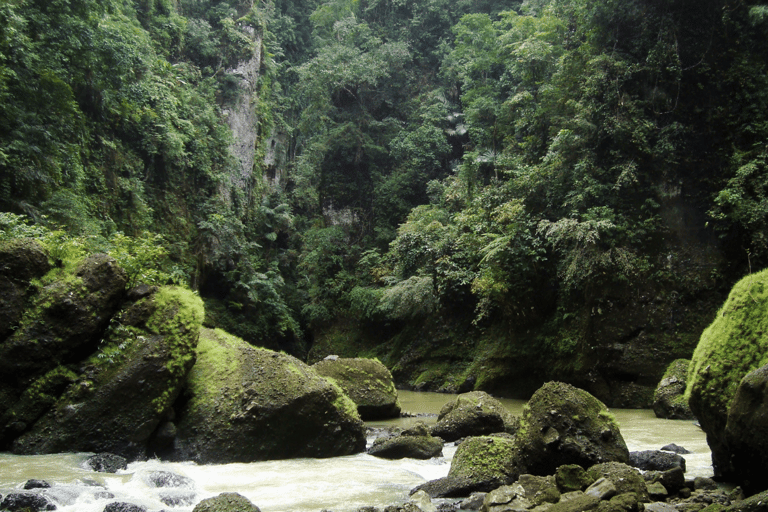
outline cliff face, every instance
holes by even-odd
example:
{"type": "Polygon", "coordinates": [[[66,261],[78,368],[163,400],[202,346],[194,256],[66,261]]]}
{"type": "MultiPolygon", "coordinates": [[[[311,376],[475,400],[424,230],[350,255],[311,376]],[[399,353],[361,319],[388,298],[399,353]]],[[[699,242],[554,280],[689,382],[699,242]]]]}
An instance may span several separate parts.
{"type": "Polygon", "coordinates": [[[257,157],[257,146],[259,142],[258,128],[259,114],[256,109],[259,76],[262,59],[262,40],[261,35],[257,29],[249,26],[244,28],[253,40],[253,52],[249,60],[240,62],[237,68],[228,71],[238,77],[236,98],[232,104],[223,109],[223,115],[233,135],[233,145],[229,148],[239,163],[234,173],[230,175],[228,180],[222,182],[220,189],[220,195],[226,202],[230,202],[232,192],[237,190],[248,191],[254,186],[254,167],[257,157]]]}

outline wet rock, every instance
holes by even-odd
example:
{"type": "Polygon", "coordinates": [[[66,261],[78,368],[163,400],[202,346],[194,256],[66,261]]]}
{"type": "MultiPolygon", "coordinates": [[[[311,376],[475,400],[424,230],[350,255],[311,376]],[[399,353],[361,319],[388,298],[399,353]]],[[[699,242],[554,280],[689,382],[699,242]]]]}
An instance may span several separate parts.
{"type": "Polygon", "coordinates": [[[519,464],[522,472],[540,475],[554,474],[559,466],[573,464],[589,467],[594,464],[608,461],[627,462],[629,458],[628,450],[615,420],[604,404],[585,391],[564,383],[549,382],[536,391],[529,401],[520,421],[520,428],[516,437],[519,450],[519,464]]]}
{"type": "Polygon", "coordinates": [[[26,481],[23,487],[24,490],[37,489],[50,488],[51,484],[43,480],[31,479],[26,481]]]}
{"type": "Polygon", "coordinates": [[[731,473],[749,495],[768,489],[768,417],[768,364],[749,373],[741,380],[730,406],[724,437],[724,442],[730,455],[731,473]]]}
{"type": "Polygon", "coordinates": [[[694,419],[694,415],[690,408],[684,395],[685,395],[687,373],[690,360],[684,359],[679,359],[674,361],[668,366],[666,371],[654,392],[652,408],[657,418],[672,419],[694,419]]]}
{"type": "Polygon", "coordinates": [[[191,506],[195,502],[196,496],[195,492],[183,491],[182,492],[166,493],[159,494],[160,501],[164,504],[171,507],[176,507],[191,506]]]}
{"type": "Polygon", "coordinates": [[[66,451],[109,452],[134,460],[148,456],[147,448],[155,431],[181,391],[187,374],[195,361],[195,350],[204,313],[202,302],[192,291],[174,287],[163,287],[156,294],[128,307],[120,316],[117,325],[108,332],[101,349],[83,364],[80,380],[68,388],[51,411],[38,420],[32,428],[13,442],[12,449],[17,454],[52,453],[66,451]],[[129,317],[136,322],[130,330],[124,321],[129,317]],[[137,309],[143,312],[137,318],[130,315],[137,309]]]}
{"type": "Polygon", "coordinates": [[[661,449],[661,450],[679,454],[683,455],[686,454],[690,454],[691,452],[685,448],[677,445],[673,443],[665,445],[661,449]]]}
{"type": "Polygon", "coordinates": [[[120,470],[123,470],[127,468],[127,459],[117,455],[109,453],[102,453],[91,456],[86,460],[85,465],[94,471],[98,472],[115,473],[120,470]]]}
{"type": "Polygon", "coordinates": [[[482,391],[475,391],[458,395],[455,399],[444,406],[439,414],[437,423],[432,427],[432,434],[447,441],[454,441],[465,437],[486,435],[494,433],[505,433],[514,434],[517,427],[517,421],[499,401],[482,391]]]}
{"type": "Polygon", "coordinates": [[[193,512],[260,512],[260,509],[246,498],[237,493],[222,493],[215,497],[203,500],[194,507],[193,512]]]}
{"type": "Polygon", "coordinates": [[[393,378],[389,370],[380,362],[376,359],[356,358],[339,358],[331,359],[327,358],[311,366],[317,373],[324,377],[332,378],[352,400],[357,406],[358,412],[363,420],[373,420],[398,417],[401,410],[393,378]]]}
{"type": "Polygon", "coordinates": [[[662,451],[650,450],[644,451],[630,452],[629,465],[642,470],[651,470],[664,471],[676,467],[680,467],[685,471],[686,467],[684,458],[680,455],[662,451]]]}
{"type": "Polygon", "coordinates": [[[105,505],[104,512],[147,512],[147,507],[130,503],[122,502],[115,502],[105,505]]]}
{"type": "Polygon", "coordinates": [[[158,488],[166,488],[170,487],[174,488],[179,487],[190,488],[194,488],[194,481],[190,478],[167,471],[154,471],[147,476],[147,483],[153,487],[158,488]]]}
{"type": "Polygon", "coordinates": [[[255,347],[220,330],[202,329],[197,360],[189,375],[185,396],[186,405],[179,413],[175,451],[168,456],[177,460],[191,460],[201,463],[225,463],[301,457],[329,457],[362,452],[366,445],[364,425],[360,419],[355,405],[338,387],[319,375],[304,363],[289,355],[255,347]]]}
{"type": "Polygon", "coordinates": [[[425,424],[421,423],[413,427],[404,431],[400,434],[388,437],[380,437],[374,440],[373,444],[368,451],[369,455],[390,459],[412,458],[417,459],[428,459],[434,457],[442,456],[443,441],[439,438],[432,436],[428,427],[425,424]]]}
{"type": "Polygon", "coordinates": [[[40,494],[30,493],[11,492],[4,497],[0,502],[0,510],[12,512],[21,511],[25,512],[30,511],[49,511],[56,510],[56,506],[52,503],[44,496],[40,494]]]}
{"type": "Polygon", "coordinates": [[[30,239],[20,239],[11,241],[0,242],[0,341],[4,340],[18,326],[24,312],[26,300],[33,291],[29,286],[32,280],[41,277],[51,269],[46,252],[37,241],[30,239]]]}

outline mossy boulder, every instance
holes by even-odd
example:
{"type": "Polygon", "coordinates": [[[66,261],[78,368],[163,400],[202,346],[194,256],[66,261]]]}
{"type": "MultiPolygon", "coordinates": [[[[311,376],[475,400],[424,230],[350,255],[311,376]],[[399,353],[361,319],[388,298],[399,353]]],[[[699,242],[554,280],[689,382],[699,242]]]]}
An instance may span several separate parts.
{"type": "Polygon", "coordinates": [[[768,430],[768,366],[764,366],[747,374],[742,380],[731,403],[724,435],[724,443],[730,455],[731,473],[737,482],[750,494],[768,489],[768,430]]]}
{"type": "Polygon", "coordinates": [[[37,241],[30,239],[18,239],[16,240],[0,242],[0,340],[4,340],[17,326],[23,315],[26,300],[29,296],[32,290],[30,286],[32,280],[41,277],[47,273],[51,267],[44,249],[37,241]]]}
{"type": "Polygon", "coordinates": [[[694,416],[687,402],[685,395],[687,376],[690,360],[684,359],[678,359],[671,362],[654,392],[652,408],[657,418],[668,419],[693,419],[694,416]]]}
{"type": "Polygon", "coordinates": [[[127,278],[125,271],[119,267],[113,258],[103,254],[87,256],[72,273],[64,273],[39,290],[26,309],[17,329],[0,344],[0,380],[20,391],[34,379],[43,375],[57,366],[78,361],[95,350],[112,316],[119,308],[124,295],[127,278]]]}
{"type": "Polygon", "coordinates": [[[388,437],[383,437],[375,439],[368,453],[377,457],[391,459],[413,458],[414,459],[428,459],[434,457],[438,457],[442,455],[443,443],[441,439],[432,436],[428,427],[424,423],[420,423],[415,426],[405,430],[399,434],[388,437]]]}
{"type": "Polygon", "coordinates": [[[173,458],[204,463],[244,462],[301,457],[326,457],[352,454],[363,451],[366,443],[364,427],[354,403],[334,384],[319,375],[303,362],[289,355],[255,347],[221,330],[202,329],[197,352],[197,360],[188,377],[177,433],[173,458]]]}
{"type": "Polygon", "coordinates": [[[214,497],[203,500],[194,507],[193,512],[260,512],[260,509],[246,498],[237,493],[222,493],[214,497]]]}
{"type": "Polygon", "coordinates": [[[164,418],[172,414],[171,406],[181,391],[187,373],[193,365],[198,337],[204,314],[201,300],[189,290],[165,286],[155,294],[127,307],[116,319],[106,336],[101,348],[84,363],[76,382],[70,385],[51,410],[34,423],[30,430],[15,440],[12,447],[15,453],[24,454],[51,453],[66,451],[109,452],[132,460],[154,454],[146,451],[158,426],[164,418]],[[130,317],[134,325],[126,322],[130,317]]]}
{"type": "Polygon", "coordinates": [[[474,391],[458,395],[454,400],[445,404],[441,410],[436,424],[432,429],[432,434],[448,441],[452,441],[471,436],[481,436],[496,433],[505,433],[514,434],[517,426],[517,421],[507,409],[497,400],[487,393],[482,391],[474,391]]]}
{"type": "Polygon", "coordinates": [[[734,285],[727,299],[711,324],[703,332],[693,355],[689,371],[686,393],[690,407],[706,433],[708,443],[711,449],[713,466],[716,476],[728,479],[732,477],[734,469],[730,462],[730,455],[724,436],[730,404],[742,379],[751,371],[768,364],[768,273],[767,269],[742,279],[734,285]]]}
{"type": "Polygon", "coordinates": [[[357,406],[358,412],[363,420],[373,420],[398,417],[401,410],[392,374],[378,359],[329,357],[311,366],[317,373],[324,377],[332,379],[357,406]]]}
{"type": "Polygon", "coordinates": [[[549,382],[536,391],[524,408],[516,438],[519,449],[519,462],[524,472],[536,475],[553,475],[560,465],[577,464],[586,468],[598,463],[613,461],[626,463],[629,459],[629,453],[617,423],[604,404],[585,391],[565,383],[549,382]]]}

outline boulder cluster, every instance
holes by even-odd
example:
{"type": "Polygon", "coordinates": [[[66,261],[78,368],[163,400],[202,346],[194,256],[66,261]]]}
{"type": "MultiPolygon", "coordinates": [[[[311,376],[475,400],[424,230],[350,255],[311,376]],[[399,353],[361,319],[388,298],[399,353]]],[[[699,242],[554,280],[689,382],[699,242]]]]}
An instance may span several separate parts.
{"type": "Polygon", "coordinates": [[[142,285],[128,289],[128,275],[108,254],[89,255],[73,268],[51,264],[42,246],[28,239],[0,243],[0,450],[20,454],[40,454],[73,451],[115,454],[129,461],[151,457],[207,463],[241,462],[298,457],[328,457],[362,452],[366,447],[365,429],[361,417],[398,417],[399,407],[392,375],[376,360],[341,360],[324,362],[314,368],[289,355],[257,348],[223,331],[203,328],[204,310],[201,299],[189,290],[172,286],[154,287],[142,285]]]}

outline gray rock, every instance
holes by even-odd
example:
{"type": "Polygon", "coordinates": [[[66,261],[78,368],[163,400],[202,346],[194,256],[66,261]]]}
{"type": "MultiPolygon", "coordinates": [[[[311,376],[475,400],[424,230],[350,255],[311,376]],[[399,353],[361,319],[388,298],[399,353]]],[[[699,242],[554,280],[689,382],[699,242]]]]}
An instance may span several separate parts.
{"type": "Polygon", "coordinates": [[[661,450],[679,454],[683,455],[686,454],[690,454],[691,452],[685,448],[677,445],[673,443],[665,445],[661,449],[661,450]]]}
{"type": "Polygon", "coordinates": [[[678,512],[677,508],[673,505],[662,502],[654,502],[652,503],[645,504],[645,512],[678,512]]]}
{"type": "Polygon", "coordinates": [[[101,453],[89,457],[84,464],[95,472],[115,473],[119,470],[123,470],[127,468],[127,459],[118,455],[107,453],[101,453]]]}
{"type": "Polygon", "coordinates": [[[104,512],[147,512],[147,508],[143,506],[124,502],[115,502],[105,505],[104,512]]]}
{"type": "Polygon", "coordinates": [[[601,500],[608,500],[617,494],[616,486],[607,478],[601,477],[589,486],[584,492],[587,496],[593,496],[601,500]]]}
{"type": "Polygon", "coordinates": [[[0,510],[8,511],[12,512],[21,511],[25,512],[30,511],[49,511],[56,510],[56,506],[52,503],[43,495],[34,493],[12,492],[4,497],[0,502],[0,510]]]}

